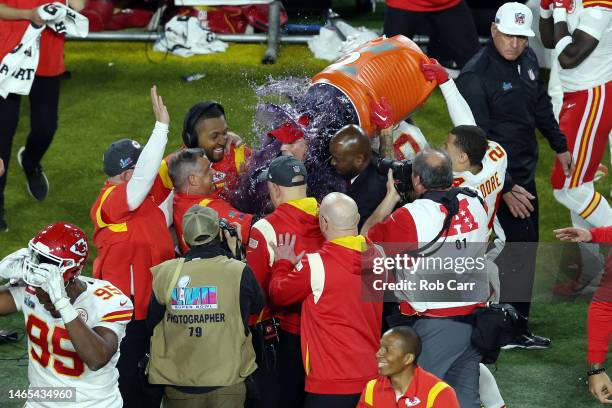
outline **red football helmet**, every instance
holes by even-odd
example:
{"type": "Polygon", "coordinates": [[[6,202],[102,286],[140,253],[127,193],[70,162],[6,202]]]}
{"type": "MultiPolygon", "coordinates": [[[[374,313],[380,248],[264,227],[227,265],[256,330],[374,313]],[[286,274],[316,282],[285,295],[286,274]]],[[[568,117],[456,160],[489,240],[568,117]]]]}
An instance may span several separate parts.
{"type": "Polygon", "coordinates": [[[64,282],[68,282],[73,278],[79,275],[84,266],[89,254],[89,247],[86,234],[79,228],[72,224],[64,222],[59,222],[50,225],[41,230],[27,245],[31,252],[30,258],[25,261],[26,272],[24,281],[31,285],[35,282],[28,282],[31,272],[38,265],[44,263],[53,264],[58,266],[63,274],[64,282]]]}

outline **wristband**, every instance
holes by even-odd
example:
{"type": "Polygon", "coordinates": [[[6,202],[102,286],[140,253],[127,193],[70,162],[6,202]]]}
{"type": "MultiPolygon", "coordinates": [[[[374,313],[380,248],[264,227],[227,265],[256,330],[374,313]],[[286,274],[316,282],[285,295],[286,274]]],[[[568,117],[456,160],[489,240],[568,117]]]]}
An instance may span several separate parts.
{"type": "Polygon", "coordinates": [[[557,42],[555,46],[555,50],[557,54],[557,56],[561,54],[564,49],[570,44],[572,43],[572,37],[568,35],[562,38],[557,42]]]}
{"type": "Polygon", "coordinates": [[[606,371],[604,367],[601,367],[596,369],[592,369],[588,371],[587,372],[587,376],[591,376],[600,374],[606,371]]]}
{"type": "Polygon", "coordinates": [[[56,309],[60,314],[65,324],[69,323],[77,318],[79,314],[70,302],[69,298],[62,298],[57,301],[54,305],[56,309]]]}
{"type": "Polygon", "coordinates": [[[540,8],[540,17],[544,19],[548,19],[552,17],[553,13],[554,12],[550,9],[545,9],[541,7],[540,8]]]}
{"type": "Polygon", "coordinates": [[[564,8],[555,8],[552,13],[553,18],[555,23],[562,22],[567,22],[567,10],[564,8]]]}

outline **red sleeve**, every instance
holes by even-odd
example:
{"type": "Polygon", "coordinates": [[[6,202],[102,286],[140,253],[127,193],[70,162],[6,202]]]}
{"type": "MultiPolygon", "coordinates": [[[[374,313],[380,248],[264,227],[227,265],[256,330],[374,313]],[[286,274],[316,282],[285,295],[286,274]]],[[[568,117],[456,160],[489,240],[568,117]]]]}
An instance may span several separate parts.
{"type": "Polygon", "coordinates": [[[127,221],[127,219],[131,214],[127,202],[127,182],[113,187],[109,187],[113,189],[102,203],[101,208],[102,220],[109,224],[115,224],[127,221]]]}
{"type": "Polygon", "coordinates": [[[267,296],[268,294],[268,288],[271,271],[269,264],[269,259],[270,259],[266,240],[262,233],[258,229],[254,228],[251,231],[251,235],[247,247],[246,262],[251,268],[258,282],[267,296]]]}
{"type": "Polygon", "coordinates": [[[202,205],[207,205],[216,211],[220,218],[224,218],[231,223],[238,223],[241,228],[241,235],[240,239],[243,244],[248,244],[250,233],[252,219],[252,215],[240,212],[223,199],[216,199],[207,204],[199,203],[202,205]]]}
{"type": "Polygon", "coordinates": [[[272,269],[272,277],[269,287],[269,294],[271,303],[278,306],[285,306],[302,302],[312,291],[310,283],[310,269],[306,256],[294,267],[290,261],[284,260],[280,260],[274,263],[272,269]]]}
{"type": "Polygon", "coordinates": [[[156,177],[149,193],[153,198],[156,205],[159,205],[164,202],[171,192],[172,188],[168,189],[164,182],[159,173],[156,177]]]}
{"type": "Polygon", "coordinates": [[[605,362],[612,333],[612,302],[592,301],[589,307],[587,323],[587,359],[589,363],[601,363],[605,362]]]}
{"type": "Polygon", "coordinates": [[[406,249],[406,243],[418,243],[418,236],[416,226],[413,218],[409,211],[405,208],[401,208],[396,210],[384,221],[373,226],[368,232],[368,238],[375,243],[388,243],[402,244],[402,248],[397,247],[393,248],[386,246],[384,247],[386,255],[393,255],[406,249]]]}
{"type": "Polygon", "coordinates": [[[612,243],[612,226],[605,226],[607,227],[592,228],[590,231],[592,235],[592,242],[607,243],[612,243]]]}
{"type": "Polygon", "coordinates": [[[461,408],[453,388],[449,386],[443,390],[439,393],[435,400],[432,408],[461,408]]]}

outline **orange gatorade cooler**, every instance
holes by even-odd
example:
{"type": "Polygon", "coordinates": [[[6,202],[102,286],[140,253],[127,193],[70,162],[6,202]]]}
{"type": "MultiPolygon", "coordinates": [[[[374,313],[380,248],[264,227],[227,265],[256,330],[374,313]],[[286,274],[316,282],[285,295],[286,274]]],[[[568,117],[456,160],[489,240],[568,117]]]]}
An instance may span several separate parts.
{"type": "Polygon", "coordinates": [[[401,121],[422,105],[436,86],[436,82],[430,82],[425,79],[420,68],[420,61],[430,62],[428,58],[414,42],[400,34],[391,38],[380,37],[367,43],[345,56],[316,75],[311,80],[312,86],[331,86],[335,88],[348,98],[358,118],[358,124],[371,136],[376,132],[376,125],[370,121],[371,104],[382,97],[386,98],[391,108],[394,123],[401,121]]]}

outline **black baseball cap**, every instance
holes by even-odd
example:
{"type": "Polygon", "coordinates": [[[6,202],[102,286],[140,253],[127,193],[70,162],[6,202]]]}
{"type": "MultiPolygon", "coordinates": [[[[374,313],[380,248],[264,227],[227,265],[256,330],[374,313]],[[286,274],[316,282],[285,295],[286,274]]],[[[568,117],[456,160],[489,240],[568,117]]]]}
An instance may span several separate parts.
{"type": "Polygon", "coordinates": [[[137,141],[128,139],[122,139],[112,143],[104,153],[103,160],[104,171],[110,178],[120,174],[126,170],[134,168],[142,150],[141,146],[137,141]]]}
{"type": "Polygon", "coordinates": [[[278,185],[286,187],[302,186],[306,184],[307,176],[307,171],[303,162],[300,161],[291,156],[280,156],[273,159],[268,168],[262,172],[258,178],[261,181],[266,180],[278,185]]]}

